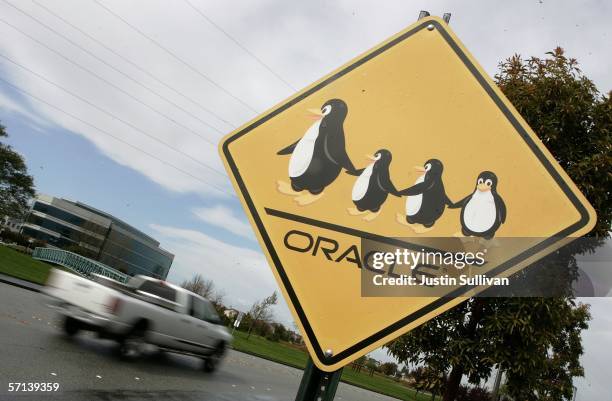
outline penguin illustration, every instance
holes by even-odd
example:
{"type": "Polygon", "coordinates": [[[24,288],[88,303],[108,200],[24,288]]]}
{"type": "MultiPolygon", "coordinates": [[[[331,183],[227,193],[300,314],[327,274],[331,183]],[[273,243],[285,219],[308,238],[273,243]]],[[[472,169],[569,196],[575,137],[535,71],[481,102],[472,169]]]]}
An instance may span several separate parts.
{"type": "Polygon", "coordinates": [[[402,196],[407,195],[406,203],[405,216],[401,214],[397,213],[397,221],[401,224],[409,226],[415,233],[420,234],[431,230],[435,222],[444,212],[445,206],[453,204],[446,195],[442,179],[443,165],[441,161],[436,159],[430,159],[422,166],[415,167],[416,170],[422,174],[416,181],[414,185],[397,193],[402,196]]]}
{"type": "Polygon", "coordinates": [[[290,185],[282,181],[278,181],[278,190],[282,193],[296,197],[295,201],[301,205],[308,205],[321,197],[323,190],[337,178],[342,169],[346,169],[349,174],[358,175],[359,171],[355,169],[346,151],[343,124],[348,112],[348,108],[345,102],[339,99],[332,99],[323,104],[320,110],[314,109],[307,110],[313,115],[315,121],[305,133],[301,139],[279,151],[278,155],[291,155],[288,168],[289,177],[291,181],[290,185]],[[304,190],[309,192],[306,194],[299,194],[304,190]]]}
{"type": "Polygon", "coordinates": [[[505,222],[506,216],[506,207],[502,198],[497,192],[498,177],[492,172],[488,171],[484,171],[479,174],[474,192],[458,202],[449,207],[452,208],[462,208],[460,218],[463,235],[479,237],[489,240],[493,238],[499,227],[505,222]]]}
{"type": "Polygon", "coordinates": [[[376,152],[374,156],[367,156],[373,162],[364,169],[360,170],[360,174],[355,183],[352,190],[352,200],[356,208],[349,208],[348,211],[350,215],[356,215],[367,214],[362,218],[367,221],[371,221],[377,217],[380,211],[381,206],[386,200],[389,193],[398,196],[396,189],[390,178],[389,169],[392,157],[391,153],[386,149],[382,149],[376,152]]]}

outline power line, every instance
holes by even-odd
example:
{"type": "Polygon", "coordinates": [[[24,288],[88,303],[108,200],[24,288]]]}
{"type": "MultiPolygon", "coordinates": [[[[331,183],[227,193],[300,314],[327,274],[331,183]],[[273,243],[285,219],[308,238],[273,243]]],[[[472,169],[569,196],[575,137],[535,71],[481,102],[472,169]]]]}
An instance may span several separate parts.
{"type": "Polygon", "coordinates": [[[88,122],[62,109],[36,96],[22,88],[17,86],[0,77],[0,81],[7,85],[31,98],[68,116],[124,144],[180,172],[226,195],[234,196],[235,195],[216,185],[203,180],[195,175],[167,161],[162,159],[155,155],[142,149],[139,147],[128,142],[121,138],[116,136],[111,133],[88,122]]]}
{"type": "Polygon", "coordinates": [[[98,56],[59,32],[27,12],[16,6],[6,0],[1,0],[6,4],[37,23],[55,34],[79,49],[100,62],[123,76],[133,82],[182,111],[212,129],[222,134],[224,133],[218,129],[171,100],[125,73],[98,56]]]}
{"type": "Polygon", "coordinates": [[[256,109],[238,97],[209,77],[200,71],[192,65],[181,58],[176,54],[142,31],[106,6],[100,0],[91,0],[102,8],[136,32],[145,38],[184,65],[229,96],[234,99],[253,112],[258,113],[256,109]]]}
{"type": "Polygon", "coordinates": [[[188,0],[183,1],[188,5],[210,24],[214,26],[218,30],[222,33],[230,40],[259,63],[262,66],[289,88],[294,91],[298,90],[295,88],[281,76],[277,73],[261,59],[256,55],[249,50],[236,39],[220,26],[216,23],[201,10],[194,5],[188,0]]]}
{"type": "Polygon", "coordinates": [[[200,165],[224,177],[226,177],[224,173],[186,153],[177,148],[172,145],[145,131],[125,120],[119,117],[111,112],[100,107],[90,101],[52,81],[43,75],[34,71],[20,63],[1,53],[0,56],[15,65],[44,81],[87,104],[101,112],[122,123],[130,127],[140,133],[148,137],[178,153],[183,155],[200,165]]]}
{"type": "Polygon", "coordinates": [[[41,46],[52,52],[69,63],[83,70],[124,94],[178,126],[186,130],[199,137],[205,141],[211,143],[209,139],[201,135],[197,132],[172,118],[132,95],[128,92],[87,68],[79,64],[65,56],[60,52],[52,48],[28,34],[14,25],[1,18],[0,17],[0,22],[2,22],[41,46]]]}
{"type": "Polygon", "coordinates": [[[214,116],[219,120],[232,127],[235,127],[235,125],[192,98],[177,90],[167,83],[129,59],[122,55],[93,36],[56,13],[45,5],[36,0],[32,0],[34,4],[40,7],[64,23],[82,34],[122,60],[148,76],[160,84],[198,107],[202,110],[214,116]]]}

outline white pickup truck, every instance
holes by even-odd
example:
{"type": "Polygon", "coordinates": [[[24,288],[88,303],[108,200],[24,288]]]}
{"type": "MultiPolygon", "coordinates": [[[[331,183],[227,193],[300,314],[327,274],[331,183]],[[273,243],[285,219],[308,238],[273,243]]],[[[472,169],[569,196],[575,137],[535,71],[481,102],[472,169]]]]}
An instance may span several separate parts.
{"type": "Polygon", "coordinates": [[[223,356],[226,346],[232,341],[232,336],[220,322],[219,317],[210,301],[182,288],[160,280],[144,276],[134,276],[126,285],[102,276],[96,276],[91,280],[64,271],[53,269],[42,293],[51,298],[50,305],[58,310],[64,317],[64,330],[67,335],[74,336],[81,330],[96,331],[101,337],[116,339],[119,343],[119,353],[123,358],[133,359],[142,354],[145,344],[152,344],[163,350],[196,356],[204,358],[204,371],[214,371],[223,356]]]}

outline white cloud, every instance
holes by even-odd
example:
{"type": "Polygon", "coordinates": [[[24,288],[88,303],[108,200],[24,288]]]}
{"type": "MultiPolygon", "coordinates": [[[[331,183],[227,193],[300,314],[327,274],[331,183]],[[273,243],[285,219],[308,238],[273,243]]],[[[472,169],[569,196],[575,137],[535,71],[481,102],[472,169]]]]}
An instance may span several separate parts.
{"type": "Polygon", "coordinates": [[[23,106],[11,98],[0,92],[0,108],[6,112],[14,113],[19,114],[26,117],[30,122],[34,124],[34,128],[44,133],[43,127],[48,127],[48,123],[37,115],[32,113],[23,106]]]}
{"type": "Polygon", "coordinates": [[[221,228],[239,236],[251,239],[253,239],[253,235],[252,230],[246,219],[236,216],[230,208],[222,205],[218,205],[210,207],[203,207],[194,209],[193,212],[198,218],[208,224],[221,228]]]}
{"type": "MultiPolygon", "coordinates": [[[[135,83],[7,5],[2,3],[0,12],[10,23],[53,49],[55,53],[27,38],[4,23],[0,23],[0,52],[5,56],[35,71],[58,85],[96,105],[92,106],[25,71],[5,59],[0,57],[3,78],[57,107],[87,122],[87,124],[70,117],[55,108],[23,96],[28,106],[13,109],[31,119],[32,115],[87,138],[104,154],[119,163],[140,172],[148,178],[166,188],[178,192],[195,192],[207,196],[224,197],[232,191],[214,145],[222,134],[230,129],[222,122],[212,119],[192,104],[182,104],[184,99],[141,73],[31,3],[14,3],[64,35],[139,81],[144,87],[135,83]],[[215,131],[171,104],[181,104],[182,108],[217,127],[221,133],[215,131]],[[118,119],[123,120],[179,150],[178,152],[144,135],[118,119]],[[115,139],[91,126],[98,127],[121,140],[115,139]],[[93,75],[70,62],[77,63],[98,76],[93,75]],[[153,94],[152,90],[161,94],[167,101],[153,94]],[[198,161],[192,160],[179,152],[187,154],[198,161]],[[152,110],[165,114],[166,118],[152,110]]],[[[176,62],[168,61],[142,39],[129,34],[94,4],[64,2],[53,4],[54,10],[76,25],[89,32],[103,42],[109,44],[119,53],[128,56],[184,93],[221,114],[229,115],[228,111],[221,110],[215,105],[218,94],[201,82],[196,83],[176,62]],[[106,28],[99,31],[92,31],[88,20],[97,20],[106,28]]],[[[152,13],[150,19],[162,25],[163,13],[152,13]]]]}
{"type": "MultiPolygon", "coordinates": [[[[73,92],[217,170],[213,171],[162,145],[0,58],[3,78],[94,125],[120,137],[135,147],[130,147],[49,107],[32,100],[20,108],[14,98],[9,108],[33,120],[44,120],[87,138],[104,154],[121,164],[137,171],[167,189],[183,193],[194,192],[206,196],[221,196],[208,183],[232,192],[215,147],[194,135],[191,130],[215,143],[233,127],[256,115],[206,80],[204,74],[256,109],[264,110],[292,93],[290,89],[182,2],[169,7],[167,2],[104,0],[104,4],[201,72],[195,72],[132,30],[93,2],[62,0],[45,6],[174,88],[178,94],[29,1],[11,2],[122,72],[114,70],[4,3],[0,3],[0,14],[9,22],[59,53],[55,54],[0,21],[0,52],[73,92]],[[138,151],[149,152],[189,173],[190,177],[138,151]],[[232,122],[231,126],[212,116],[186,97],[232,122]],[[100,77],[96,77],[69,62],[80,64],[100,77]],[[219,131],[213,130],[198,120],[205,120],[219,131]],[[166,119],[150,109],[165,113],[166,119]],[[137,84],[125,76],[136,78],[137,84]]],[[[611,4],[599,2],[590,3],[525,1],[500,4],[473,0],[458,3],[448,1],[386,2],[384,7],[370,1],[310,2],[293,3],[276,0],[258,2],[256,8],[249,0],[240,0],[229,8],[226,3],[198,0],[194,4],[297,88],[304,86],[413,22],[420,9],[430,9],[433,13],[453,12],[451,25],[491,75],[495,73],[498,61],[517,52],[526,55],[541,55],[557,45],[564,46],[570,55],[578,58],[584,71],[596,80],[603,92],[612,86],[608,69],[610,56],[605,45],[611,4]]],[[[8,106],[5,95],[1,104],[8,106]]]]}

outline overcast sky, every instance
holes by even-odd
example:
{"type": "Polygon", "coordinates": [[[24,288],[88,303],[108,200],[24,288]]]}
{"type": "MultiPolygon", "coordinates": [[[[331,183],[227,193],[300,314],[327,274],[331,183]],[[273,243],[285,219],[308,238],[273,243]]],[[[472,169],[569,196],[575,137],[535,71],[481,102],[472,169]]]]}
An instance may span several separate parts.
{"type": "MultiPolygon", "coordinates": [[[[491,76],[496,73],[498,62],[516,53],[539,56],[559,45],[580,62],[582,69],[604,93],[612,88],[610,40],[611,3],[606,1],[382,1],[201,1],[155,1],[67,0],[51,2],[0,0],[0,119],[11,135],[9,142],[25,156],[40,192],[82,201],[118,216],[152,235],[176,255],[169,279],[179,281],[199,272],[216,281],[230,304],[242,310],[277,287],[222,168],[216,147],[220,137],[353,57],[414,22],[421,8],[435,13],[452,12],[451,26],[491,76]]],[[[607,299],[595,304],[593,326],[585,336],[587,378],[579,383],[578,400],[600,399],[610,385],[603,363],[612,359],[610,349],[612,322],[604,313],[610,304],[607,299]]],[[[289,311],[283,303],[275,311],[278,320],[290,322],[289,311]]]]}

